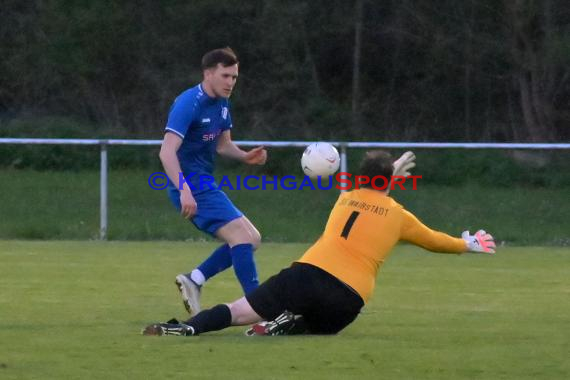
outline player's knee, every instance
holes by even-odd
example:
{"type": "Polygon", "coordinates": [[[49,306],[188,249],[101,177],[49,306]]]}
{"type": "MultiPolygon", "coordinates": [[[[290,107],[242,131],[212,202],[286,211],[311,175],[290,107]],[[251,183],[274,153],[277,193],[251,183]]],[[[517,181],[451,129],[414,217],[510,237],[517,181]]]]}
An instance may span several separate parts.
{"type": "Polygon", "coordinates": [[[255,250],[260,244],[261,240],[261,236],[258,230],[246,219],[243,217],[223,227],[217,234],[218,237],[230,244],[231,247],[241,244],[251,244],[255,250]]]}
{"type": "Polygon", "coordinates": [[[244,324],[243,319],[244,321],[245,317],[243,314],[243,310],[239,306],[234,303],[228,305],[229,308],[231,313],[231,324],[235,326],[238,326],[244,324]]]}
{"type": "Polygon", "coordinates": [[[253,246],[254,250],[257,249],[261,242],[261,236],[259,232],[256,228],[251,225],[247,227],[246,227],[244,232],[241,234],[243,241],[240,243],[250,244],[253,246]]]}
{"type": "Polygon", "coordinates": [[[250,221],[245,218],[241,221],[245,222],[242,224],[243,230],[242,236],[246,237],[247,241],[245,242],[253,245],[254,249],[257,249],[261,242],[261,237],[260,233],[250,221]]]}
{"type": "Polygon", "coordinates": [[[231,323],[236,326],[254,323],[261,320],[261,319],[253,310],[245,298],[242,298],[238,300],[227,305],[230,310],[231,314],[231,323]]]}
{"type": "Polygon", "coordinates": [[[261,234],[255,229],[253,230],[251,234],[251,239],[250,244],[252,244],[254,248],[254,250],[258,248],[261,243],[261,234]]]}
{"type": "Polygon", "coordinates": [[[230,245],[230,246],[234,246],[242,244],[250,244],[252,245],[254,250],[256,250],[260,244],[261,242],[261,237],[259,233],[258,232],[256,233],[248,233],[238,237],[235,239],[229,241],[230,245]]]}

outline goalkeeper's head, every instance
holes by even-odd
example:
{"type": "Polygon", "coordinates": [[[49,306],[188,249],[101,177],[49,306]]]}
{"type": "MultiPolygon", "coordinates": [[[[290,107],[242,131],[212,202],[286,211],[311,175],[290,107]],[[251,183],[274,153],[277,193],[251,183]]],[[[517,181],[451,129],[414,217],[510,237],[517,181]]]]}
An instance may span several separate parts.
{"type": "Polygon", "coordinates": [[[366,188],[372,188],[371,182],[374,177],[379,176],[383,177],[390,181],[394,169],[392,156],[388,152],[381,150],[375,150],[373,151],[368,151],[361,162],[359,171],[359,175],[368,177],[370,180],[367,184],[362,184],[361,187],[366,188]]]}

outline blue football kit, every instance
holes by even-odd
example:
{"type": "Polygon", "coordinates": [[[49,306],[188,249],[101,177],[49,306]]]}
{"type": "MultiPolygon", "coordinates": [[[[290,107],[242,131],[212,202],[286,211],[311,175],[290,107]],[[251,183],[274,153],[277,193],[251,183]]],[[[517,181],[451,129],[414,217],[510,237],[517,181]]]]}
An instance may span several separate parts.
{"type": "MultiPolygon", "coordinates": [[[[214,163],[219,135],[233,127],[227,98],[211,98],[200,84],[185,91],[178,96],[171,107],[165,131],[176,134],[183,140],[177,154],[183,175],[197,204],[197,211],[190,221],[199,229],[214,236],[217,230],[233,220],[243,216],[242,212],[236,208],[226,195],[213,180],[214,163]]],[[[231,246],[225,244],[216,249],[206,260],[197,267],[206,280],[232,266],[246,295],[258,287],[259,283],[253,255],[254,246],[248,243],[231,246]]],[[[180,175],[168,188],[169,198],[180,213],[180,175]]],[[[193,282],[190,272],[186,276],[193,282]]]]}
{"type": "MultiPolygon", "coordinates": [[[[223,191],[219,190],[217,185],[213,180],[213,175],[217,141],[221,133],[232,128],[232,124],[228,100],[224,98],[213,98],[207,95],[200,84],[185,91],[177,97],[171,108],[165,131],[177,134],[183,141],[177,154],[185,180],[190,188],[198,206],[197,213],[192,219],[197,228],[212,235],[221,227],[231,221],[243,215],[232,203],[223,191]]],[[[168,189],[169,196],[172,202],[180,212],[181,207],[180,202],[179,183],[171,183],[168,189]]],[[[180,176],[175,182],[181,181],[180,176]]]]}

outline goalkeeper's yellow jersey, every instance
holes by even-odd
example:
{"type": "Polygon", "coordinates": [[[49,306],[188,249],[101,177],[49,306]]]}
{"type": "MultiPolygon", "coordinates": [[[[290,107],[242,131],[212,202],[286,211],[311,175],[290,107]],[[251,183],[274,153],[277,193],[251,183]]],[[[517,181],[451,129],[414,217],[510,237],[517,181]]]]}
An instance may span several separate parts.
{"type": "Polygon", "coordinates": [[[392,249],[399,240],[407,241],[431,251],[450,253],[458,253],[465,252],[467,248],[463,239],[452,237],[444,233],[432,230],[419,221],[416,217],[393,199],[379,191],[365,188],[341,194],[332,210],[323,234],[316,243],[305,252],[298,262],[311,264],[320,268],[331,274],[351,287],[367,302],[372,294],[377,273],[392,249]]]}

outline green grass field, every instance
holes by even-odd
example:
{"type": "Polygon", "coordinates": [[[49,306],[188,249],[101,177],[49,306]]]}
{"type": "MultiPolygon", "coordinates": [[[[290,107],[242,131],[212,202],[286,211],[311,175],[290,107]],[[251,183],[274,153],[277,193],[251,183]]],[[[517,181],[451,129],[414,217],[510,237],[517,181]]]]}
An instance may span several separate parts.
{"type": "MultiPolygon", "coordinates": [[[[118,242],[22,241],[0,240],[0,379],[354,379],[570,379],[570,349],[570,250],[566,248],[502,248],[495,257],[476,255],[455,256],[431,254],[409,246],[399,246],[380,273],[374,297],[354,324],[335,337],[244,337],[242,327],[196,337],[142,337],[140,329],[150,322],[185,316],[173,282],[174,276],[198,263],[216,246],[211,243],[170,242],[118,242]]],[[[266,278],[300,255],[307,244],[264,244],[257,255],[261,279],[266,278]]],[[[206,285],[203,298],[206,306],[232,300],[241,294],[231,271],[227,271],[206,285]]]]}
{"type": "MultiPolygon", "coordinates": [[[[491,231],[500,244],[566,246],[570,245],[570,203],[568,199],[570,187],[489,187],[473,184],[464,184],[453,186],[429,184],[429,179],[418,181],[418,191],[393,191],[392,195],[431,227],[456,235],[467,229],[475,230],[481,228],[491,231]]],[[[69,172],[21,170],[0,170],[0,239],[78,240],[95,239],[99,236],[99,173],[92,171],[69,172]]],[[[207,237],[177,215],[167,198],[165,191],[151,190],[147,182],[149,176],[154,170],[111,170],[109,174],[109,222],[108,235],[111,240],[203,240],[207,237]]],[[[298,190],[290,191],[282,190],[226,191],[232,200],[260,230],[265,241],[278,242],[312,242],[321,232],[331,208],[339,194],[338,190],[298,190]]]]}

